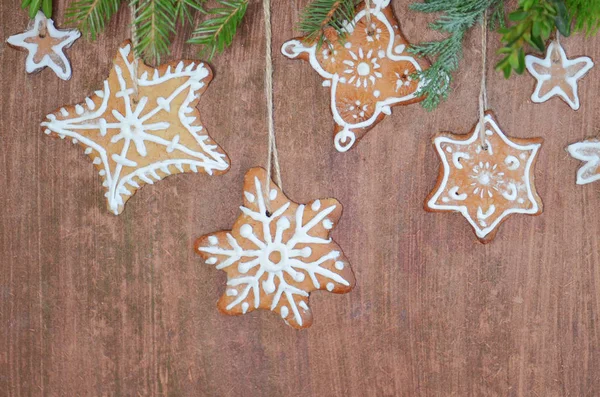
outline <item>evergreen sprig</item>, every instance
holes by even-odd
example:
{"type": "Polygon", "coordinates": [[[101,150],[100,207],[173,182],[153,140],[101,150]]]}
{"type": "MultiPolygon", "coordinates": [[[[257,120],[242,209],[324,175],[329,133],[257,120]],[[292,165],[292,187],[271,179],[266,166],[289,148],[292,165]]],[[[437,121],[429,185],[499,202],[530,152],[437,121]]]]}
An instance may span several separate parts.
{"type": "Polygon", "coordinates": [[[325,33],[328,29],[333,29],[342,40],[343,40],[347,33],[346,28],[348,23],[354,19],[356,6],[359,1],[355,0],[315,0],[304,9],[298,25],[299,30],[306,36],[308,40],[317,41],[320,45],[328,39],[325,33]]]}
{"type": "Polygon", "coordinates": [[[71,3],[68,7],[65,14],[68,25],[76,25],[83,34],[93,40],[96,40],[99,34],[104,31],[106,24],[114,14],[118,11],[121,0],[79,0],[71,3]]]}
{"type": "Polygon", "coordinates": [[[47,18],[51,18],[52,14],[52,6],[53,8],[52,0],[22,0],[21,7],[23,9],[27,9],[29,16],[31,19],[35,18],[37,14],[41,9],[47,18]]]}
{"type": "Polygon", "coordinates": [[[439,41],[426,42],[412,47],[410,51],[416,55],[429,57],[435,59],[430,68],[419,73],[418,77],[425,83],[418,94],[426,96],[422,104],[425,109],[430,110],[437,108],[441,101],[447,99],[450,91],[450,84],[452,80],[452,74],[457,70],[463,54],[463,41],[466,33],[477,23],[481,21],[484,14],[490,9],[494,11],[491,20],[499,23],[502,19],[503,7],[502,0],[426,0],[422,3],[414,3],[409,7],[413,10],[425,13],[441,13],[440,17],[429,26],[433,29],[445,33],[447,37],[439,41]]]}
{"type": "Polygon", "coordinates": [[[194,44],[201,45],[201,55],[206,56],[210,61],[217,52],[221,53],[225,47],[230,46],[247,10],[248,0],[217,0],[221,7],[211,9],[204,12],[211,17],[199,24],[194,31],[191,38],[188,42],[194,44]]]}
{"type": "Polygon", "coordinates": [[[567,0],[567,8],[573,20],[575,32],[583,31],[588,35],[596,34],[600,26],[600,1],[594,0],[567,0]]]}

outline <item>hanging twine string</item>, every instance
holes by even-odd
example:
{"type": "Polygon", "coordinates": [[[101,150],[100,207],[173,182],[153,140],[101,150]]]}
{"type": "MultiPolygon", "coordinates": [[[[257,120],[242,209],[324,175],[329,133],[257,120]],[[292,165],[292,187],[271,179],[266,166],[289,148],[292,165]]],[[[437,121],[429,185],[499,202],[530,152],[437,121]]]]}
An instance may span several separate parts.
{"type": "Polygon", "coordinates": [[[133,1],[130,3],[131,21],[131,30],[132,50],[134,58],[133,65],[133,74],[132,78],[134,93],[134,102],[138,103],[139,96],[138,73],[138,58],[136,52],[139,43],[138,40],[137,28],[135,23],[137,12],[136,8],[133,1]]]}
{"type": "Polygon", "coordinates": [[[365,13],[367,24],[367,31],[370,36],[374,33],[372,28],[371,25],[371,0],[365,0],[365,13]]]}
{"type": "Polygon", "coordinates": [[[271,41],[272,41],[270,0],[263,0],[263,4],[265,27],[265,43],[266,45],[265,60],[266,65],[265,70],[265,91],[267,102],[268,139],[267,177],[267,182],[265,188],[267,200],[269,196],[269,182],[271,179],[272,168],[275,172],[275,183],[282,189],[282,185],[280,168],[274,128],[273,103],[273,73],[272,50],[271,41]]]}
{"type": "Polygon", "coordinates": [[[487,17],[487,13],[484,11],[482,26],[482,74],[479,99],[479,112],[480,134],[481,147],[485,150],[487,150],[485,127],[485,112],[488,108],[487,91],[486,81],[487,79],[487,28],[488,22],[487,17]]]}

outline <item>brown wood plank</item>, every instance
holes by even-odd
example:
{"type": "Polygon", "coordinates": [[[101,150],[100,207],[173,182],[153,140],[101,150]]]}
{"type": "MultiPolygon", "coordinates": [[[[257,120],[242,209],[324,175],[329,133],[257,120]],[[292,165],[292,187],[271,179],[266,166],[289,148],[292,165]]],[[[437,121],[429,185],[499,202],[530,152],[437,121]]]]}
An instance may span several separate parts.
{"type": "MultiPolygon", "coordinates": [[[[358,396],[600,396],[600,241],[600,183],[581,187],[574,184],[578,164],[564,152],[565,145],[597,133],[600,117],[594,104],[600,84],[598,66],[581,83],[582,110],[574,112],[558,99],[539,106],[529,101],[534,79],[525,74],[507,81],[490,69],[489,100],[507,134],[517,137],[545,137],[535,180],[546,209],[541,217],[516,216],[505,222],[493,244],[480,246],[462,216],[424,213],[421,203],[436,181],[438,164],[429,139],[438,131],[468,132],[477,118],[480,49],[478,31],[470,36],[452,98],[431,114],[416,105],[397,109],[348,154],[338,154],[332,146],[327,91],[308,64],[285,59],[277,50],[291,36],[305,1],[273,1],[276,123],[285,191],[297,202],[333,195],[346,209],[334,236],[352,262],[359,284],[345,297],[316,292],[311,300],[316,324],[301,333],[285,326],[279,318],[263,311],[236,318],[219,315],[215,306],[226,276],[205,264],[191,251],[194,238],[232,225],[241,202],[241,182],[246,168],[265,164],[266,142],[262,8],[254,1],[233,47],[213,62],[216,77],[199,104],[204,124],[233,160],[231,171],[222,177],[180,174],[138,191],[119,218],[106,212],[99,178],[82,151],[67,143],[45,137],[37,126],[45,114],[62,105],[79,101],[105,79],[115,49],[128,35],[128,12],[121,11],[98,42],[78,41],[70,51],[75,78],[65,83],[48,71],[28,77],[24,71],[24,54],[0,45],[0,304],[0,396],[152,395],[277,396],[323,395],[358,396]]],[[[408,11],[409,0],[393,1],[405,35],[413,42],[437,37],[423,28],[429,18],[408,11]]],[[[17,0],[0,1],[0,41],[23,29],[28,21],[17,0]]],[[[600,61],[599,41],[578,36],[563,40],[570,56],[586,54],[600,61]]],[[[173,58],[195,57],[195,48],[185,45],[183,30],[173,49],[173,58]]],[[[67,1],[55,1],[59,27],[67,1]]],[[[495,61],[496,34],[489,55],[495,61]]]]}

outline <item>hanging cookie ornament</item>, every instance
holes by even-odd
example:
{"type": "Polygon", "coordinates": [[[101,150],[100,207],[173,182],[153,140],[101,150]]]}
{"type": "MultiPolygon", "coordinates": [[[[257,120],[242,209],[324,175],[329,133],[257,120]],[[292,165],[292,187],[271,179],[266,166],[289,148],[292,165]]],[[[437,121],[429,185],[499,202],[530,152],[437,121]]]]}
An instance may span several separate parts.
{"type": "Polygon", "coordinates": [[[600,179],[600,138],[593,138],[569,145],[567,149],[570,155],[575,159],[585,162],[585,164],[578,170],[576,183],[579,185],[589,184],[600,179]]]}
{"type": "Polygon", "coordinates": [[[29,30],[23,33],[11,36],[6,40],[11,47],[28,52],[25,65],[27,73],[36,73],[47,67],[54,71],[57,76],[63,80],[69,80],[72,75],[72,71],[70,62],[65,53],[65,50],[70,47],[81,35],[78,30],[59,30],[55,28],[53,20],[46,17],[42,11],[39,11],[33,21],[29,30]]]}
{"type": "Polygon", "coordinates": [[[557,31],[555,40],[551,42],[547,49],[546,57],[542,59],[532,55],[525,56],[525,64],[528,71],[537,80],[536,87],[532,95],[531,100],[536,103],[542,103],[547,101],[554,96],[558,96],[574,110],[580,109],[580,102],[578,94],[578,81],[582,78],[590,71],[594,64],[591,58],[586,56],[573,59],[568,59],[566,54],[560,43],[559,34],[557,31]]]}
{"type": "Polygon", "coordinates": [[[403,36],[388,0],[368,0],[359,5],[354,19],[347,24],[347,35],[342,41],[333,30],[326,32],[328,39],[322,46],[317,41],[304,38],[297,38],[284,43],[281,50],[284,55],[290,58],[308,61],[324,80],[322,85],[330,88],[331,110],[335,124],[334,133],[335,148],[342,153],[348,150],[387,115],[391,115],[391,106],[411,104],[423,100],[417,93],[422,85],[421,81],[413,78],[414,74],[427,68],[429,64],[424,59],[416,58],[408,52],[409,43],[403,36]]]}
{"type": "Polygon", "coordinates": [[[340,248],[329,236],[342,214],[342,205],[335,199],[315,200],[307,204],[298,204],[292,201],[283,193],[273,123],[273,104],[270,11],[270,0],[263,0],[266,35],[266,88],[269,131],[267,170],[260,168],[251,168],[246,174],[243,187],[243,205],[239,216],[231,230],[208,234],[198,239],[195,244],[195,250],[206,262],[227,273],[227,288],[218,303],[219,311],[229,315],[240,315],[259,309],[269,310],[277,313],[289,325],[297,329],[309,327],[312,323],[312,314],[308,304],[309,294],[316,290],[325,290],[335,293],[348,293],[355,284],[354,276],[347,259],[340,248]],[[271,178],[271,167],[274,166],[276,184],[271,178]]]}
{"type": "Polygon", "coordinates": [[[512,214],[524,214],[537,215],[542,213],[542,201],[536,192],[534,180],[534,166],[542,142],[541,138],[519,139],[507,137],[499,126],[492,111],[483,111],[487,108],[486,81],[486,68],[487,18],[484,17],[482,40],[483,48],[483,64],[481,90],[479,103],[480,113],[480,120],[469,135],[458,135],[447,133],[439,134],[432,140],[441,163],[437,184],[425,201],[425,210],[433,212],[458,212],[465,217],[474,230],[477,237],[483,244],[493,240],[500,224],[512,214]]]}
{"type": "Polygon", "coordinates": [[[44,134],[69,140],[83,147],[101,176],[109,210],[117,215],[123,211],[125,203],[143,185],[153,183],[173,174],[188,172],[202,172],[212,175],[219,175],[227,171],[230,165],[227,155],[211,138],[200,122],[200,115],[196,107],[202,94],[212,79],[212,72],[208,65],[195,61],[177,61],[154,68],[138,60],[130,41],[126,41],[119,49],[113,63],[112,69],[102,88],[79,104],[63,107],[48,115],[41,124],[44,134]]]}

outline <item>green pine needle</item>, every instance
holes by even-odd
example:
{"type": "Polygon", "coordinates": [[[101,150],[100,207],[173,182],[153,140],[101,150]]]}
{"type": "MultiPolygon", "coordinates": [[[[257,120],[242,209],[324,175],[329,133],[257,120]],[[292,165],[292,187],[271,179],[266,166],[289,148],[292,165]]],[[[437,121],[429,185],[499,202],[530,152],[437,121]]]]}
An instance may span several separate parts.
{"type": "Polygon", "coordinates": [[[118,11],[121,0],[79,0],[71,3],[68,7],[66,13],[66,20],[68,25],[76,26],[81,31],[83,35],[93,40],[97,39],[100,33],[104,31],[106,24],[114,14],[118,11]]]}
{"type": "Polygon", "coordinates": [[[34,19],[40,10],[44,13],[47,18],[52,18],[52,6],[53,8],[52,0],[22,0],[21,7],[23,9],[28,9],[28,14],[31,19],[34,19]]]}
{"type": "Polygon", "coordinates": [[[342,40],[346,35],[346,24],[354,19],[357,0],[315,0],[306,7],[301,16],[298,26],[299,30],[304,34],[309,41],[318,40],[319,45],[328,38],[324,34],[327,28],[333,28],[342,40]]]}
{"type": "Polygon", "coordinates": [[[216,0],[222,6],[205,11],[209,18],[201,22],[194,31],[191,38],[188,42],[194,44],[201,46],[200,54],[207,57],[210,61],[218,51],[220,54],[226,47],[230,46],[246,12],[248,0],[216,0]]]}
{"type": "Polygon", "coordinates": [[[463,53],[463,41],[466,33],[482,20],[484,13],[490,9],[494,10],[492,20],[498,23],[503,11],[502,0],[426,0],[422,3],[415,3],[410,6],[412,10],[428,13],[442,13],[438,20],[429,26],[433,29],[445,33],[447,37],[439,41],[427,42],[412,47],[410,51],[416,55],[434,58],[434,62],[430,68],[417,74],[424,83],[418,95],[425,95],[425,100],[420,103],[424,108],[431,111],[438,107],[440,103],[448,97],[452,80],[452,74],[458,69],[463,53]]]}
{"type": "Polygon", "coordinates": [[[137,54],[141,55],[144,59],[151,59],[155,64],[160,62],[161,55],[169,54],[169,47],[171,43],[170,35],[175,32],[177,17],[177,9],[175,4],[170,0],[132,0],[132,5],[136,10],[136,17],[134,22],[137,32],[138,43],[135,50],[137,54]]]}

